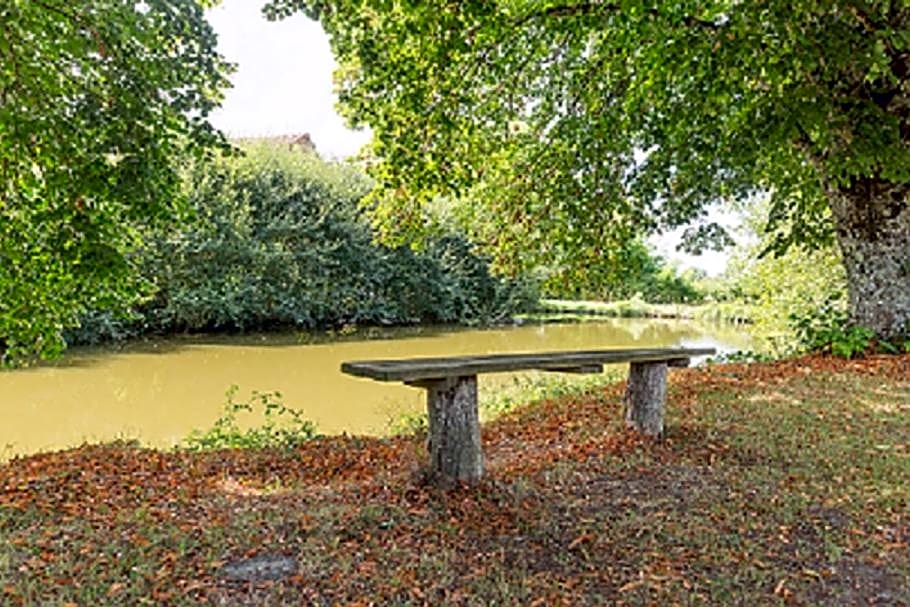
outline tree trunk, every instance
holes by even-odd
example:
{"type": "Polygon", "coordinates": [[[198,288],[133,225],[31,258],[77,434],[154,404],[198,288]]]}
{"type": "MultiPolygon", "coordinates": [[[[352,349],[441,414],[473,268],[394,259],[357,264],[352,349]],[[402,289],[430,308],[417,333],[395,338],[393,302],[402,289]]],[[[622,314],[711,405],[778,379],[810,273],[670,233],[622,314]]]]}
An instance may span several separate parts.
{"type": "Polygon", "coordinates": [[[427,391],[428,421],[428,445],[431,473],[442,486],[460,482],[472,483],[480,479],[483,473],[483,467],[477,399],[477,376],[448,378],[423,384],[427,391]]]}
{"type": "Polygon", "coordinates": [[[851,318],[852,322],[870,328],[885,339],[907,336],[910,331],[910,188],[869,179],[856,183],[832,196],[831,205],[834,214],[839,242],[847,275],[851,318]]]}
{"type": "Polygon", "coordinates": [[[647,436],[658,437],[662,436],[664,428],[664,407],[666,398],[668,361],[657,362],[631,363],[629,377],[624,398],[626,413],[626,422],[627,426],[647,436]]]}

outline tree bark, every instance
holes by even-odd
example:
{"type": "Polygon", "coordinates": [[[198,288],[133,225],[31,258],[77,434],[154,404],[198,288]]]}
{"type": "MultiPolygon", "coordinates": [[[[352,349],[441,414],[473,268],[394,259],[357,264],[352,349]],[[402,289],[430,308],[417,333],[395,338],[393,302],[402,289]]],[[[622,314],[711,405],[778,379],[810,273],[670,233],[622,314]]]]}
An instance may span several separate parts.
{"type": "Polygon", "coordinates": [[[848,282],[851,322],[873,329],[880,336],[888,339],[906,337],[910,331],[910,187],[868,179],[837,192],[831,202],[848,282]]]}
{"type": "Polygon", "coordinates": [[[428,444],[431,474],[438,483],[445,486],[459,482],[474,483],[483,476],[483,467],[477,399],[477,376],[447,378],[426,383],[428,414],[428,444]]]}
{"type": "Polygon", "coordinates": [[[664,428],[664,410],[667,388],[667,374],[668,366],[667,361],[655,362],[631,363],[629,377],[624,398],[626,422],[627,426],[645,435],[653,437],[662,437],[664,428]]]}

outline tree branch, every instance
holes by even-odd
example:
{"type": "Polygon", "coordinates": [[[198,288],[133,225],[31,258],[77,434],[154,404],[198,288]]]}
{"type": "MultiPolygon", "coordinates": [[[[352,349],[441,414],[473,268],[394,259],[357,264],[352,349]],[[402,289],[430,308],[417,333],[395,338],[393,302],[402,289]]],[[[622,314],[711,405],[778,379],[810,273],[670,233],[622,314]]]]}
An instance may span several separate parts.
{"type": "Polygon", "coordinates": [[[79,24],[81,20],[81,13],[68,11],[64,8],[56,5],[49,4],[40,0],[32,0],[33,3],[48,11],[53,12],[70,20],[75,24],[79,24]]]}
{"type": "MultiPolygon", "coordinates": [[[[551,6],[539,11],[532,12],[515,21],[513,26],[520,27],[531,21],[542,18],[555,18],[593,16],[619,12],[623,9],[620,4],[608,2],[584,2],[580,3],[551,6]]],[[[716,22],[703,19],[690,15],[684,15],[680,20],[684,24],[690,27],[715,31],[721,28],[716,22]]],[[[660,18],[664,16],[658,8],[649,8],[644,11],[655,18],[660,18]]]]}

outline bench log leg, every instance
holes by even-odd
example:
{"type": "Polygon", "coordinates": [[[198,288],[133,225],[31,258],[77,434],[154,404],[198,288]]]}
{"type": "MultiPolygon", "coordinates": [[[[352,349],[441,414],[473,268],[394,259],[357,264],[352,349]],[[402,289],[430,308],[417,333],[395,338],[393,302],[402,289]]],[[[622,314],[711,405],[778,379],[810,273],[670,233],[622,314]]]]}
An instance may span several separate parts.
{"type": "Polygon", "coordinates": [[[627,387],[624,398],[626,425],[631,428],[647,436],[658,437],[662,436],[664,428],[663,416],[667,390],[667,373],[668,365],[666,361],[654,362],[631,363],[627,387]]]}
{"type": "Polygon", "coordinates": [[[473,483],[483,476],[483,458],[481,445],[477,398],[477,376],[462,376],[422,382],[427,391],[428,423],[428,445],[431,473],[441,485],[450,485],[457,482],[473,483]]]}

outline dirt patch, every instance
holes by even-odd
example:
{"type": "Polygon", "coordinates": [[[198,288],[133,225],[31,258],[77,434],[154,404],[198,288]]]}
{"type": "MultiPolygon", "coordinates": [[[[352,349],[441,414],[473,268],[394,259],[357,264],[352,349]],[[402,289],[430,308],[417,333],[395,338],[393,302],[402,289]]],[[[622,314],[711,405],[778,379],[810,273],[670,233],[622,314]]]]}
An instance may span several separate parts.
{"type": "Polygon", "coordinates": [[[236,560],[223,566],[220,573],[223,578],[230,581],[252,582],[273,581],[287,578],[297,573],[298,565],[296,559],[282,555],[274,555],[264,554],[245,559],[236,560]]]}
{"type": "Polygon", "coordinates": [[[673,506],[678,510],[684,510],[689,507],[694,497],[703,495],[707,492],[718,488],[719,482],[710,468],[693,466],[667,466],[652,472],[614,476],[606,475],[594,477],[577,491],[589,495],[596,506],[631,507],[644,512],[648,510],[673,506]]]}
{"type": "Polygon", "coordinates": [[[905,576],[889,568],[885,565],[847,559],[842,559],[829,569],[825,576],[807,589],[804,595],[805,603],[813,605],[826,605],[832,607],[850,607],[861,605],[896,607],[910,605],[910,593],[905,576]]]}

